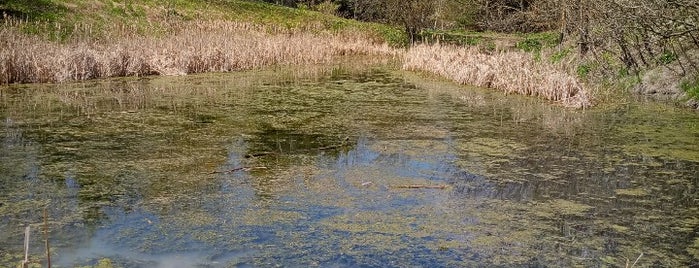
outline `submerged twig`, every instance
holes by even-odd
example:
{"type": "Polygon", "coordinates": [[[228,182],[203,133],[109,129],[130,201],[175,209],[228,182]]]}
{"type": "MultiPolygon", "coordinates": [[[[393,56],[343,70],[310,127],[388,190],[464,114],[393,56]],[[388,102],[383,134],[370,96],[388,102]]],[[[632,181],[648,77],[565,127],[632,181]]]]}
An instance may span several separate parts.
{"type": "Polygon", "coordinates": [[[49,268],[51,268],[51,259],[50,252],[48,226],[48,215],[47,210],[48,209],[44,208],[44,230],[45,246],[46,250],[47,266],[49,268]]]}
{"type": "Polygon", "coordinates": [[[277,154],[274,152],[258,152],[260,153],[255,153],[247,154],[243,157],[247,158],[259,157],[264,156],[277,154]]]}
{"type": "Polygon", "coordinates": [[[430,185],[416,184],[413,184],[409,185],[403,185],[395,186],[396,188],[415,189],[445,189],[448,187],[445,185],[430,185]]]}
{"type": "MultiPolygon", "coordinates": [[[[303,153],[304,152],[323,151],[336,149],[344,147],[349,145],[350,138],[346,137],[339,143],[321,147],[315,148],[296,150],[293,152],[299,152],[303,153]]],[[[252,158],[278,154],[277,152],[265,151],[262,152],[252,153],[244,155],[245,158],[252,158]]],[[[280,155],[283,152],[279,152],[280,155]]]]}
{"type": "Polygon", "coordinates": [[[24,267],[24,268],[28,267],[29,261],[28,253],[29,251],[29,242],[30,230],[30,226],[28,225],[25,229],[25,238],[24,243],[25,257],[22,263],[22,267],[24,267]]]}
{"type": "Polygon", "coordinates": [[[349,139],[350,141],[349,137],[347,137],[339,144],[326,146],[318,148],[318,150],[329,150],[343,147],[348,145],[349,139]]]}
{"type": "Polygon", "coordinates": [[[643,255],[645,254],[641,253],[640,254],[631,266],[629,266],[629,259],[627,259],[626,266],[626,268],[631,268],[635,267],[635,266],[643,255]]]}
{"type": "Polygon", "coordinates": [[[267,167],[263,166],[255,166],[253,167],[242,167],[234,168],[229,170],[221,171],[216,171],[209,173],[212,174],[228,174],[239,171],[249,171],[254,170],[267,169],[267,167]]]}

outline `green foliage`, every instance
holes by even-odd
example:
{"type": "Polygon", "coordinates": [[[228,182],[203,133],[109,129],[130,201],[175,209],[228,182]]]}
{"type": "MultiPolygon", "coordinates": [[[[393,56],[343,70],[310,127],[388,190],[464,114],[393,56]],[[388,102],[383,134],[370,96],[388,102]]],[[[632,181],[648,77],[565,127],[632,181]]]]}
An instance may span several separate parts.
{"type": "Polygon", "coordinates": [[[527,52],[539,52],[542,48],[546,48],[555,47],[559,42],[559,37],[558,33],[552,32],[542,32],[540,33],[529,34],[525,36],[525,39],[517,43],[516,47],[527,52]]]}
{"type": "Polygon", "coordinates": [[[325,1],[316,5],[314,8],[314,10],[327,15],[336,15],[339,7],[340,7],[340,5],[332,2],[330,1],[325,1]]]}
{"type": "Polygon", "coordinates": [[[551,56],[551,62],[553,63],[557,63],[561,61],[562,59],[566,57],[570,54],[571,50],[570,48],[565,48],[567,49],[563,49],[555,53],[551,56]]]}
{"type": "Polygon", "coordinates": [[[592,69],[591,65],[587,64],[582,64],[578,66],[576,70],[576,74],[581,78],[585,78],[588,76],[592,69]]]}
{"type": "Polygon", "coordinates": [[[666,50],[664,50],[658,57],[657,62],[661,65],[666,65],[671,63],[675,61],[678,57],[676,53],[666,50]]]}
{"type": "Polygon", "coordinates": [[[347,21],[339,20],[332,20],[330,21],[325,21],[326,25],[325,27],[332,30],[333,32],[337,32],[347,28],[348,26],[349,28],[349,24],[347,21]]]}
{"type": "Polygon", "coordinates": [[[529,39],[529,38],[524,40],[517,43],[516,46],[519,49],[523,50],[527,52],[540,51],[542,47],[542,45],[540,41],[535,39],[529,39]]]}
{"type": "Polygon", "coordinates": [[[483,48],[484,48],[488,51],[495,51],[497,47],[497,46],[494,41],[490,40],[486,41],[485,40],[482,44],[483,48]]]}
{"type": "MultiPolygon", "coordinates": [[[[143,17],[146,15],[143,8],[133,4],[131,1],[126,1],[122,3],[120,2],[113,2],[109,1],[111,2],[107,2],[108,6],[108,13],[113,16],[120,17],[143,17]]],[[[168,12],[172,11],[174,9],[168,9],[168,12]]]]}
{"type": "Polygon", "coordinates": [[[617,70],[617,77],[625,77],[629,76],[632,72],[629,68],[625,67],[622,67],[617,70]]]}
{"type": "Polygon", "coordinates": [[[698,100],[699,100],[699,75],[696,75],[692,78],[690,78],[685,80],[680,84],[680,88],[687,93],[688,96],[693,99],[698,100]]]}
{"type": "Polygon", "coordinates": [[[67,8],[50,0],[4,0],[0,5],[0,13],[20,19],[26,19],[32,21],[54,21],[66,12],[67,8]]]}
{"type": "Polygon", "coordinates": [[[378,32],[382,39],[384,39],[390,46],[397,47],[405,47],[409,44],[408,39],[406,32],[390,26],[379,24],[373,24],[374,31],[378,32]]]}
{"type": "Polygon", "coordinates": [[[80,268],[111,268],[115,267],[110,259],[104,258],[105,259],[101,259],[93,266],[87,266],[77,267],[80,268]]]}

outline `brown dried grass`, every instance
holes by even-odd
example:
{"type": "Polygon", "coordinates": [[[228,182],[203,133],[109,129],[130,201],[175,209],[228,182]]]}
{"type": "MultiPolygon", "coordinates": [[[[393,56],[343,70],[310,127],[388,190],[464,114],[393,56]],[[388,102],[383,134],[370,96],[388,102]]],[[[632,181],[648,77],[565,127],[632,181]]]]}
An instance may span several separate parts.
{"type": "Polygon", "coordinates": [[[485,53],[475,47],[468,48],[438,45],[419,45],[411,47],[404,55],[403,68],[409,70],[418,70],[431,72],[455,81],[459,83],[498,89],[508,93],[516,93],[540,97],[544,99],[559,102],[568,107],[584,108],[591,105],[591,96],[580,81],[575,77],[563,71],[561,67],[554,64],[541,61],[537,62],[530,54],[521,52],[503,52],[485,53]]]}
{"type": "Polygon", "coordinates": [[[301,64],[313,64],[329,62],[334,56],[349,55],[397,55],[398,52],[387,45],[374,42],[360,34],[347,33],[343,34],[316,34],[288,31],[284,32],[274,31],[253,25],[221,21],[180,24],[172,28],[171,33],[159,38],[141,36],[125,33],[108,41],[98,42],[83,38],[61,42],[48,41],[43,38],[19,33],[12,27],[0,27],[0,84],[19,83],[59,82],[111,77],[157,75],[179,75],[208,72],[224,72],[253,69],[272,65],[301,64]]]}

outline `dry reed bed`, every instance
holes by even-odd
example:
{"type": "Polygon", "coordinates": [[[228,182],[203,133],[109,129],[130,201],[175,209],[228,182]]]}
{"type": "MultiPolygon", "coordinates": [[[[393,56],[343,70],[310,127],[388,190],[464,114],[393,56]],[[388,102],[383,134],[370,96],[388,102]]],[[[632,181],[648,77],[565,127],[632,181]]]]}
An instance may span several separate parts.
{"type": "Polygon", "coordinates": [[[378,44],[359,35],[351,34],[315,34],[295,32],[279,33],[270,33],[261,28],[245,24],[222,22],[182,24],[173,29],[172,33],[160,38],[125,35],[113,39],[109,42],[96,42],[81,40],[75,40],[62,43],[47,41],[43,39],[19,33],[9,27],[0,28],[0,83],[18,83],[59,82],[110,77],[156,75],[180,75],[207,72],[225,72],[250,69],[279,64],[312,64],[328,62],[335,56],[360,54],[379,55],[395,55],[399,53],[385,44],[378,44]]]}
{"type": "Polygon", "coordinates": [[[560,67],[543,61],[537,63],[530,54],[521,52],[498,52],[490,54],[482,52],[477,48],[468,48],[448,46],[438,45],[419,45],[411,47],[404,55],[403,68],[409,70],[420,70],[434,73],[460,83],[502,90],[507,93],[517,93],[541,97],[545,99],[559,102],[568,107],[584,108],[591,105],[591,99],[590,95],[577,78],[562,71],[560,67]]]}

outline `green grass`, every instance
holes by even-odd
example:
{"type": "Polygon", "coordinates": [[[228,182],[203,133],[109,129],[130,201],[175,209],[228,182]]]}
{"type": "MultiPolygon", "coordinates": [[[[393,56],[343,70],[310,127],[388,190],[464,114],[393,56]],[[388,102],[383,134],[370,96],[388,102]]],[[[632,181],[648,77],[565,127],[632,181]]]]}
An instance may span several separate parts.
{"type": "Polygon", "coordinates": [[[168,27],[172,22],[197,20],[201,21],[220,20],[243,22],[256,24],[276,29],[319,33],[360,32],[394,45],[403,45],[407,39],[402,30],[382,24],[358,22],[314,11],[291,8],[253,1],[226,0],[21,0],[5,0],[0,6],[0,13],[5,13],[10,19],[24,21],[20,27],[23,32],[43,36],[53,40],[65,40],[76,37],[94,39],[109,37],[111,32],[126,29],[141,35],[161,35],[169,31],[168,27]]]}
{"type": "Polygon", "coordinates": [[[65,7],[50,0],[7,0],[0,4],[0,14],[4,14],[10,16],[21,19],[32,20],[54,21],[68,10],[65,7]]]}
{"type": "MultiPolygon", "coordinates": [[[[447,44],[465,46],[480,46],[491,50],[496,48],[496,43],[500,43],[499,48],[520,50],[533,53],[538,56],[543,49],[556,47],[559,43],[559,34],[555,32],[548,32],[521,34],[512,34],[488,32],[478,32],[459,30],[426,30],[421,33],[421,38],[428,43],[434,43],[439,42],[443,44],[447,44]]],[[[551,61],[555,63],[560,61],[564,58],[569,55],[571,51],[566,49],[552,56],[551,61]]]]}
{"type": "Polygon", "coordinates": [[[516,47],[527,52],[538,52],[542,50],[540,49],[554,47],[559,44],[559,33],[553,32],[543,32],[537,33],[527,34],[523,36],[524,39],[516,44],[516,47]]]}
{"type": "Polygon", "coordinates": [[[683,81],[680,85],[681,89],[687,93],[688,97],[689,97],[695,100],[699,100],[699,76],[695,76],[692,78],[690,78],[683,81]]]}

